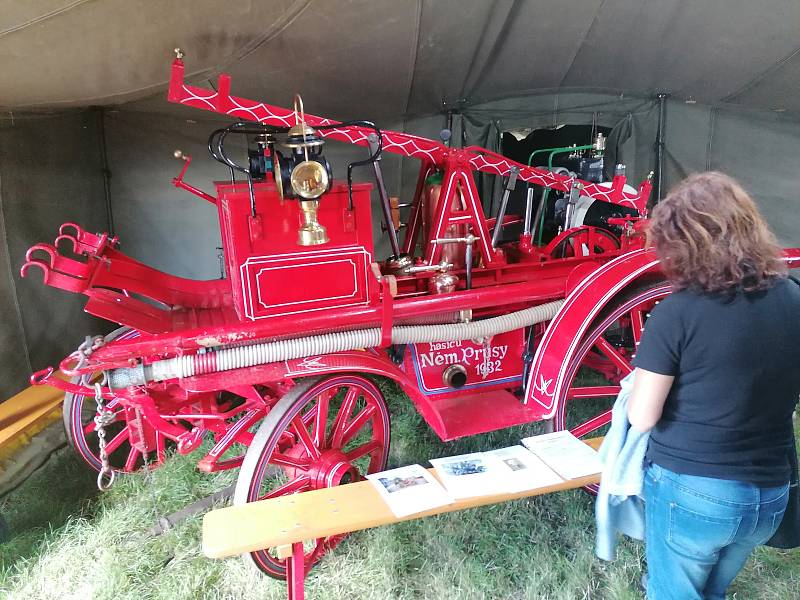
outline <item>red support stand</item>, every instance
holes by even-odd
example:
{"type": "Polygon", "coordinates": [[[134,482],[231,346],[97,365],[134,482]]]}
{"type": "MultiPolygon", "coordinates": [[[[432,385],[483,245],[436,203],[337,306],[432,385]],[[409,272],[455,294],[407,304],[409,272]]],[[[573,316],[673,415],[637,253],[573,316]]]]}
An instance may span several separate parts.
{"type": "Polygon", "coordinates": [[[391,345],[392,341],[393,309],[395,288],[393,293],[391,282],[394,280],[384,276],[381,280],[382,292],[382,304],[381,333],[380,348],[386,348],[391,345]]]}
{"type": "Polygon", "coordinates": [[[289,600],[305,600],[304,588],[305,570],[304,550],[302,542],[296,542],[292,544],[292,553],[286,563],[287,573],[287,587],[289,600]]]}

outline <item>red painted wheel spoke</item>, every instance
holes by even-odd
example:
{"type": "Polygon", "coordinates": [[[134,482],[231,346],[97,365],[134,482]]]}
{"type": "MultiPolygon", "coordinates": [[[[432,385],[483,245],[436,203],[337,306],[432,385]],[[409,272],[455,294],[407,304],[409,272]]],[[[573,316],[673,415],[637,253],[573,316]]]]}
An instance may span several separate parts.
{"type": "Polygon", "coordinates": [[[274,451],[270,458],[270,463],[277,465],[307,470],[312,462],[308,459],[303,459],[294,457],[274,451]]]}
{"type": "Polygon", "coordinates": [[[572,434],[577,437],[581,437],[599,429],[610,422],[611,418],[611,410],[609,409],[597,415],[591,419],[570,430],[572,434]]]}
{"type": "Polygon", "coordinates": [[[137,459],[140,453],[135,447],[131,447],[127,459],[125,463],[124,470],[128,472],[131,472],[135,470],[136,464],[137,459]]]}
{"type": "Polygon", "coordinates": [[[111,454],[118,449],[122,442],[128,439],[128,430],[129,429],[125,428],[121,431],[108,442],[106,446],[106,450],[107,454],[111,454]]]}
{"type": "Polygon", "coordinates": [[[315,418],[313,432],[313,441],[317,448],[325,448],[326,436],[326,429],[328,417],[330,399],[332,394],[321,394],[317,402],[315,413],[315,418]]]}
{"type": "Polygon", "coordinates": [[[342,439],[348,422],[349,416],[359,395],[359,389],[351,386],[347,391],[344,399],[332,427],[330,447],[337,448],[342,447],[343,443],[342,439]]]}
{"type": "Polygon", "coordinates": [[[305,449],[308,455],[314,459],[318,459],[320,456],[320,451],[315,445],[313,440],[301,417],[297,416],[291,421],[291,427],[297,436],[298,439],[305,449]]]}
{"type": "Polygon", "coordinates": [[[620,386],[587,386],[585,387],[573,387],[568,391],[567,398],[571,400],[573,399],[590,398],[610,396],[617,396],[620,390],[620,386]]]}
{"type": "Polygon", "coordinates": [[[305,426],[308,427],[313,423],[316,415],[316,410],[309,410],[304,412],[302,416],[302,421],[305,426]]]}
{"type": "MultiPolygon", "coordinates": [[[[304,412],[302,419],[304,424],[308,427],[317,422],[318,404],[314,404],[313,408],[304,412]]],[[[335,390],[329,390],[324,392],[318,397],[317,402],[324,402],[328,403],[335,390]]]]}
{"type": "Polygon", "coordinates": [[[233,441],[242,444],[246,446],[250,446],[254,437],[254,434],[248,431],[240,431],[237,435],[233,441]]]}
{"type": "Polygon", "coordinates": [[[262,496],[258,498],[260,500],[287,495],[302,491],[310,487],[310,479],[308,476],[302,475],[274,489],[262,496]]]}
{"type": "Polygon", "coordinates": [[[374,406],[367,406],[348,424],[343,433],[342,438],[342,445],[347,444],[358,432],[366,423],[369,420],[376,410],[374,406]]]}
{"type": "Polygon", "coordinates": [[[631,372],[633,368],[629,360],[625,357],[613,346],[604,338],[600,336],[595,343],[595,346],[615,364],[626,375],[631,372]]]}
{"type": "Polygon", "coordinates": [[[363,456],[370,454],[375,451],[382,449],[382,444],[377,440],[372,440],[344,453],[347,458],[351,462],[363,456]]]}

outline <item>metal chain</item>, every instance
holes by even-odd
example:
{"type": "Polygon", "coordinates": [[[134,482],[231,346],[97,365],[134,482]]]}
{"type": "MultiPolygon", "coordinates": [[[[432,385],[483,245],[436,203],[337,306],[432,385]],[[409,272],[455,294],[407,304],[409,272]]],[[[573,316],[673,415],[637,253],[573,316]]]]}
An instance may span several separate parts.
{"type": "MultiPolygon", "coordinates": [[[[97,478],[97,486],[100,491],[106,491],[111,487],[114,481],[116,473],[110,464],[106,447],[106,435],[105,428],[116,420],[116,414],[105,406],[103,402],[101,382],[95,382],[94,386],[95,390],[96,413],[94,420],[98,437],[99,451],[99,455],[101,463],[101,468],[97,478]]],[[[106,378],[105,372],[103,374],[103,382],[106,378]]]]}
{"type": "Polygon", "coordinates": [[[105,344],[105,340],[103,336],[98,335],[94,336],[86,336],[84,341],[79,345],[77,349],[69,355],[77,360],[76,365],[71,369],[77,371],[84,367],[92,353],[101,347],[105,344]]]}
{"type": "MultiPolygon", "coordinates": [[[[102,388],[108,381],[107,373],[103,371],[100,379],[92,383],[92,375],[88,373],[81,375],[80,382],[83,387],[94,387],[95,393],[96,413],[94,419],[96,431],[98,437],[99,455],[101,466],[97,479],[97,486],[100,491],[107,491],[112,485],[115,479],[116,472],[110,465],[106,448],[107,443],[105,428],[116,420],[116,415],[113,411],[108,409],[104,402],[102,388]]],[[[71,355],[77,359],[74,369],[79,370],[84,367],[92,353],[105,344],[105,338],[99,335],[86,337],[85,339],[71,355]]]]}

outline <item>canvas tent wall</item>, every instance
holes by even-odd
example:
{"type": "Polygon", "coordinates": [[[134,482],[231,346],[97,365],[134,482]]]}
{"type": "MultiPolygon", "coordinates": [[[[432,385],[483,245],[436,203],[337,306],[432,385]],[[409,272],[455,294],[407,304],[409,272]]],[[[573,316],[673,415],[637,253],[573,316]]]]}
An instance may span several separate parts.
{"type": "MultiPolygon", "coordinates": [[[[22,388],[28,372],[59,360],[85,335],[112,328],[80,313],[81,299],[17,277],[26,247],[38,241],[53,241],[59,223],[72,219],[95,231],[109,227],[104,184],[104,164],[98,116],[102,111],[112,222],[126,252],[158,268],[186,277],[217,278],[219,236],[213,207],[168,185],[180,166],[170,156],[176,147],[196,157],[188,179],[206,190],[227,171],[207,157],[204,138],[220,121],[208,113],[167,104],[164,91],[174,45],[185,47],[191,82],[210,87],[220,70],[232,73],[235,94],[288,106],[293,92],[301,91],[309,111],[336,118],[368,118],[385,127],[436,137],[445,123],[443,111],[454,110],[454,138],[496,149],[500,131],[596,122],[620,132],[620,156],[635,184],[653,168],[658,111],[655,93],[667,90],[665,186],[694,170],[719,169],[738,177],[753,194],[784,245],[800,245],[796,148],[800,139],[800,95],[798,90],[800,3],[784,0],[755,3],[738,0],[683,1],[679,0],[407,0],[289,0],[224,6],[208,1],[147,3],[38,0],[6,5],[0,16],[0,106],[5,108],[0,119],[0,304],[3,313],[0,398],[22,388]]],[[[383,164],[390,194],[408,198],[416,179],[416,161],[385,155],[383,164]]],[[[332,143],[326,151],[339,178],[346,163],[364,152],[332,143]]],[[[375,211],[375,235],[381,254],[387,252],[375,211]]]]}

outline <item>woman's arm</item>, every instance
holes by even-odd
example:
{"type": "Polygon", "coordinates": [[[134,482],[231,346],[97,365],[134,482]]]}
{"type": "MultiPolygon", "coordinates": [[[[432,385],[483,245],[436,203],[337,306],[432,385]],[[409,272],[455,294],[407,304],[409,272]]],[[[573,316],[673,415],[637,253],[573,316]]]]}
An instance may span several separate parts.
{"type": "Polygon", "coordinates": [[[629,421],[634,428],[642,432],[649,431],[660,419],[667,396],[674,380],[674,376],[663,375],[636,367],[634,376],[633,387],[628,402],[627,412],[629,421]]]}

